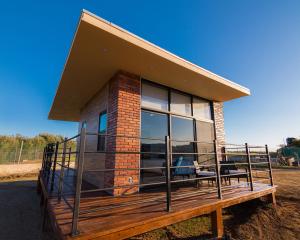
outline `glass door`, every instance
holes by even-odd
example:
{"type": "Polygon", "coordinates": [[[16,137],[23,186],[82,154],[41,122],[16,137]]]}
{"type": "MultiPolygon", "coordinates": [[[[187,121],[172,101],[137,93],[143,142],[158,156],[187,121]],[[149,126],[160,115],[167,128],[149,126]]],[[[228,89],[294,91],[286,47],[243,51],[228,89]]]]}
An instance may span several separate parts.
{"type": "MultiPolygon", "coordinates": [[[[165,166],[165,154],[166,149],[165,142],[165,138],[168,134],[168,116],[169,115],[165,114],[142,110],[141,115],[141,152],[143,152],[141,155],[141,168],[146,168],[161,167],[165,166]],[[152,138],[150,139],[142,139],[144,138],[152,138]]],[[[145,170],[140,170],[140,183],[151,183],[165,181],[164,173],[163,169],[149,169],[145,170]]]]}

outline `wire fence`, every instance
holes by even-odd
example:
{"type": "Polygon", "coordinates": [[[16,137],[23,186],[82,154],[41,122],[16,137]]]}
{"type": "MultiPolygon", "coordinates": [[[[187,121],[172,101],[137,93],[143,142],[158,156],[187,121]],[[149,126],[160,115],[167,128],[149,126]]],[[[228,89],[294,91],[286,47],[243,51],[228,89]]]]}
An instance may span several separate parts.
{"type": "Polygon", "coordinates": [[[27,149],[23,149],[19,147],[11,148],[0,151],[0,164],[19,164],[28,162],[33,161],[42,161],[43,157],[43,149],[39,148],[27,149]]]}

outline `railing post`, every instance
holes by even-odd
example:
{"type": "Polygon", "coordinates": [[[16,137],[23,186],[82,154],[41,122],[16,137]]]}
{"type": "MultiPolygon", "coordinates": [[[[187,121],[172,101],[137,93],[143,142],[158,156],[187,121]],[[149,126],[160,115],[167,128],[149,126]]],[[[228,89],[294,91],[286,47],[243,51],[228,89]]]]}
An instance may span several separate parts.
{"type": "Polygon", "coordinates": [[[64,173],[65,164],[66,152],[67,138],[65,138],[63,144],[63,151],[62,155],[61,168],[59,180],[58,193],[58,201],[61,201],[62,193],[63,189],[64,173]]]}
{"type": "Polygon", "coordinates": [[[51,152],[53,149],[51,149],[51,144],[48,144],[48,146],[46,156],[46,176],[47,176],[45,180],[46,180],[46,183],[48,187],[48,185],[50,176],[51,168],[52,155],[51,152]]]}
{"type": "Polygon", "coordinates": [[[270,182],[271,186],[274,186],[273,179],[272,168],[271,164],[271,160],[268,148],[268,145],[265,145],[266,152],[268,163],[269,170],[269,174],[270,182]]]}
{"type": "Polygon", "coordinates": [[[169,136],[165,136],[166,153],[165,157],[166,161],[166,166],[165,164],[166,170],[165,168],[166,174],[166,201],[167,211],[170,212],[171,210],[171,182],[170,177],[171,179],[170,172],[170,141],[169,136]]]}
{"type": "Polygon", "coordinates": [[[68,171],[70,167],[71,151],[71,147],[69,148],[68,161],[68,171]]]}
{"type": "Polygon", "coordinates": [[[249,143],[245,143],[245,146],[247,157],[248,168],[250,181],[250,188],[252,192],[254,189],[253,184],[252,169],[251,162],[251,158],[248,144],[249,143]]]}
{"type": "Polygon", "coordinates": [[[222,199],[221,181],[220,170],[220,166],[218,157],[217,144],[217,140],[214,140],[214,144],[215,160],[215,164],[217,177],[216,179],[218,191],[218,198],[221,199],[222,199]]]}
{"type": "Polygon", "coordinates": [[[59,142],[56,142],[55,147],[55,152],[53,166],[52,174],[51,185],[51,191],[53,191],[55,178],[56,167],[57,159],[58,154],[59,142]]]}
{"type": "Polygon", "coordinates": [[[227,163],[228,160],[226,152],[226,147],[225,146],[221,148],[222,156],[222,161],[226,161],[227,163]]]}
{"type": "Polygon", "coordinates": [[[77,169],[76,180],[76,184],[75,195],[73,212],[72,223],[72,236],[78,235],[78,220],[79,214],[80,202],[81,192],[82,178],[84,163],[84,158],[86,139],[86,130],[87,129],[83,128],[81,129],[80,140],[79,155],[77,163],[78,163],[77,169]]]}
{"type": "Polygon", "coordinates": [[[43,151],[43,155],[42,166],[41,168],[43,175],[44,173],[45,168],[44,170],[45,167],[45,159],[46,147],[44,147],[43,151]]]}

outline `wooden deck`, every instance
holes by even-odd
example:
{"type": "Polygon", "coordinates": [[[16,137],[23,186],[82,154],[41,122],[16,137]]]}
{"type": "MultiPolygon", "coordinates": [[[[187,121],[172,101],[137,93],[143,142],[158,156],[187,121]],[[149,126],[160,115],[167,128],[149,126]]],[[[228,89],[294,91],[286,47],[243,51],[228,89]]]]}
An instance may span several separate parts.
{"type": "Polygon", "coordinates": [[[231,186],[224,186],[222,189],[223,200],[218,199],[215,187],[205,185],[198,188],[194,186],[172,189],[172,205],[170,213],[166,211],[165,192],[161,191],[151,191],[119,197],[90,195],[86,195],[81,198],[80,209],[80,216],[78,225],[79,235],[71,237],[72,216],[73,196],[65,197],[59,204],[57,197],[49,198],[47,208],[52,226],[60,239],[124,239],[149,231],[191,218],[205,214],[212,214],[213,219],[213,225],[217,238],[223,234],[222,215],[222,209],[236,204],[265,196],[270,197],[274,202],[274,196],[276,188],[266,184],[258,183],[254,184],[254,191],[250,191],[249,187],[245,182],[239,185],[234,181],[231,186]],[[94,212],[87,212],[93,209],[100,209],[94,212]],[[149,202],[150,198],[154,201],[149,202]]]}

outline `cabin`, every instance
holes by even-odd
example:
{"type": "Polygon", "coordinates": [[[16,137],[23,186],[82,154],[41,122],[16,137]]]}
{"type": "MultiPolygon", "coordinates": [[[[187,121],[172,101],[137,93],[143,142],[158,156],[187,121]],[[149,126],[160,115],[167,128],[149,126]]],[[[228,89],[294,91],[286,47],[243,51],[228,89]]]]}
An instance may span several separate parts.
{"type": "Polygon", "coordinates": [[[245,144],[227,144],[225,138],[223,102],[250,95],[250,90],[240,85],[187,61],[133,34],[84,10],[80,18],[72,44],[48,118],[54,120],[78,122],[78,135],[60,142],[50,144],[45,147],[43,165],[39,176],[38,187],[44,207],[44,226],[50,225],[59,239],[125,239],[158,228],[205,214],[210,214],[212,220],[213,236],[220,239],[223,235],[222,209],[239,203],[257,198],[264,198],[275,204],[275,194],[276,188],[273,183],[272,171],[268,147],[245,144]],[[76,149],[69,148],[70,142],[76,142],[76,149]]]}

